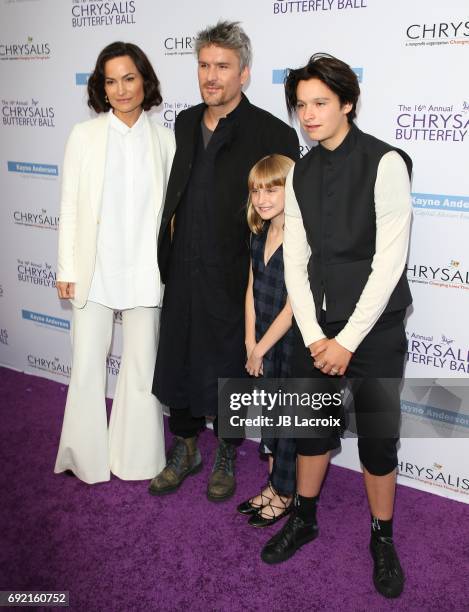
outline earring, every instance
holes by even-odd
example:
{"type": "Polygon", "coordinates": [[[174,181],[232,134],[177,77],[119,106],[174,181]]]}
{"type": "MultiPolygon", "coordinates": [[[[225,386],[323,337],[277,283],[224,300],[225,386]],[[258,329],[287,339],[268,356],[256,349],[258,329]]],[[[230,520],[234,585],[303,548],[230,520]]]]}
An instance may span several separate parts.
{"type": "Polygon", "coordinates": [[[108,105],[109,103],[109,101],[107,96],[105,93],[105,101],[108,105]]]}

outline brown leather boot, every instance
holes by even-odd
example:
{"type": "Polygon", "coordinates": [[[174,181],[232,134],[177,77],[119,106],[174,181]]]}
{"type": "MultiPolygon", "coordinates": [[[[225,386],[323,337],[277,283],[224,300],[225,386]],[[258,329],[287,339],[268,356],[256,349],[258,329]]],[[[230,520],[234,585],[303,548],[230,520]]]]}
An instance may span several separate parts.
{"type": "Polygon", "coordinates": [[[149,489],[150,494],[155,495],[162,495],[176,491],[187,476],[199,472],[202,468],[202,462],[200,452],[197,447],[197,437],[187,438],[175,436],[173,440],[173,444],[167,455],[167,465],[158,475],[154,477],[150,484],[149,489]]]}
{"type": "Polygon", "coordinates": [[[207,488],[207,496],[210,501],[224,501],[230,498],[235,493],[236,483],[234,474],[234,470],[236,455],[236,448],[233,444],[220,440],[216,455],[215,461],[207,488]]]}

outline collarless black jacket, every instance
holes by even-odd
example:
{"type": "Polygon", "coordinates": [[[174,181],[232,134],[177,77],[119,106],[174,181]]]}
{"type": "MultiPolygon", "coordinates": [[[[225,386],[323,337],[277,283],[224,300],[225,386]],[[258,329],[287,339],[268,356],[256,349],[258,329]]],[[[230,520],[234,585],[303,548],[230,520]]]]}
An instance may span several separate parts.
{"type": "MultiPolygon", "coordinates": [[[[270,113],[251,104],[243,93],[240,104],[224,121],[233,121],[230,139],[217,155],[215,166],[215,177],[214,194],[216,205],[215,226],[223,246],[221,251],[226,273],[227,288],[232,297],[243,300],[249,271],[249,231],[245,215],[248,193],[247,180],[250,169],[263,156],[275,153],[286,155],[296,161],[299,156],[299,142],[295,130],[270,113]]],[[[171,225],[173,218],[177,225],[177,210],[189,181],[201,122],[206,105],[200,104],[180,112],[175,123],[176,151],[171,170],[158,238],[158,263],[163,283],[167,284],[170,267],[171,251],[171,225]]]]}

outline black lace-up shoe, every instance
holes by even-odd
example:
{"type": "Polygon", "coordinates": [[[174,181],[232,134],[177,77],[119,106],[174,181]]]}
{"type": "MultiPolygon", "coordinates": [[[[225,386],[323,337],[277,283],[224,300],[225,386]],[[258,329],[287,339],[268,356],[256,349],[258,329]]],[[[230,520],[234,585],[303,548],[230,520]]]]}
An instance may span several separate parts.
{"type": "Polygon", "coordinates": [[[306,523],[298,515],[295,508],[290,515],[288,520],[279,532],[268,541],[261,552],[261,557],[264,562],[271,564],[279,563],[285,561],[294,555],[297,550],[305,544],[315,539],[318,535],[318,527],[316,522],[306,523]]]}
{"type": "Polygon", "coordinates": [[[390,598],[397,598],[402,592],[404,584],[404,574],[399,561],[392,539],[385,537],[380,537],[372,535],[370,542],[370,551],[374,561],[373,580],[376,590],[385,597],[390,598]]]}

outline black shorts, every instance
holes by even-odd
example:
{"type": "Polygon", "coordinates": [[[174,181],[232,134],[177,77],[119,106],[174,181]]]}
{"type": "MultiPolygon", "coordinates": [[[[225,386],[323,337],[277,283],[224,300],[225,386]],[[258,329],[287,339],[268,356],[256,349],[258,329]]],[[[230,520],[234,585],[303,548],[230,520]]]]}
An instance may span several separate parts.
{"type": "MultiPolygon", "coordinates": [[[[397,446],[400,417],[400,388],[407,349],[407,340],[404,327],[405,310],[395,312],[383,314],[359,346],[353,355],[345,375],[348,379],[352,379],[352,387],[354,407],[355,430],[358,436],[358,447],[361,462],[370,473],[377,475],[385,475],[397,467],[397,446]]],[[[295,321],[294,326],[294,344],[291,368],[293,378],[330,378],[315,368],[309,350],[305,345],[295,321]]],[[[340,447],[340,431],[334,430],[329,437],[303,437],[296,440],[298,454],[307,456],[320,455],[340,447]]],[[[342,330],[346,322],[326,323],[324,313],[319,322],[327,338],[333,338],[342,330]]]]}

